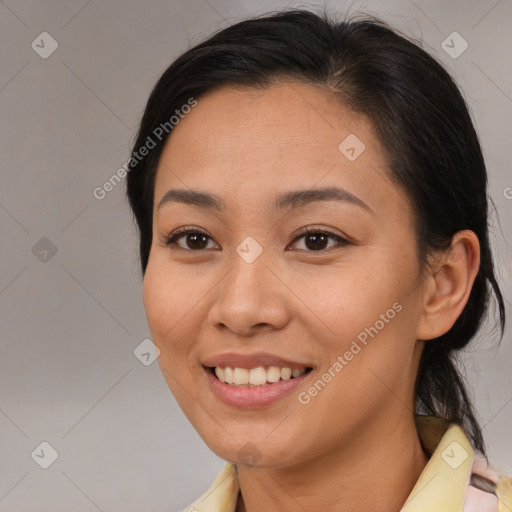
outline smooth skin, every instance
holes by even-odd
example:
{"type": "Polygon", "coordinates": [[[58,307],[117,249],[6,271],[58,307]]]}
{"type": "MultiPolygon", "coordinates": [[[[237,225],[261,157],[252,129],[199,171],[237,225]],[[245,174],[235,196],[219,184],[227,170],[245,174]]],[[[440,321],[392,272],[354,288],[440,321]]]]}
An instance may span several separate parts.
{"type": "Polygon", "coordinates": [[[143,286],[145,308],[153,340],[160,350],[159,365],[179,405],[208,446],[220,457],[237,465],[242,496],[238,501],[237,511],[326,510],[372,510],[395,512],[402,507],[428,460],[422,449],[414,423],[414,384],[423,343],[448,331],[466,305],[479,265],[479,243],[475,234],[468,230],[457,232],[447,253],[433,255],[431,269],[421,275],[415,240],[412,209],[403,190],[390,180],[385,153],[366,118],[355,114],[328,90],[290,80],[262,89],[223,87],[200,98],[196,107],[174,128],[161,156],[155,180],[152,246],[143,286]],[[243,411],[223,403],[210,391],[201,361],[218,354],[233,351],[250,354],[261,350],[314,367],[299,391],[306,391],[350,346],[356,336],[374,323],[397,301],[403,309],[306,405],[300,403],[295,392],[264,408],[243,411]],[[288,191],[339,186],[365,202],[369,209],[346,201],[321,201],[280,212],[271,208],[275,197],[288,191]],[[171,201],[158,208],[159,201],[170,188],[195,189],[220,196],[226,207],[221,211],[171,201]],[[185,235],[172,246],[164,244],[168,234],[183,226],[192,226],[208,234],[203,246],[185,235]],[[365,144],[365,150],[354,162],[346,158],[337,147],[351,133],[365,144]],[[235,250],[248,235],[254,238],[264,250],[254,262],[248,264],[235,250]],[[304,227],[331,231],[350,242],[342,245],[334,238],[326,238],[323,246],[297,234],[304,227]],[[249,443],[256,447],[258,455],[253,465],[242,464],[236,453],[249,443]]]}

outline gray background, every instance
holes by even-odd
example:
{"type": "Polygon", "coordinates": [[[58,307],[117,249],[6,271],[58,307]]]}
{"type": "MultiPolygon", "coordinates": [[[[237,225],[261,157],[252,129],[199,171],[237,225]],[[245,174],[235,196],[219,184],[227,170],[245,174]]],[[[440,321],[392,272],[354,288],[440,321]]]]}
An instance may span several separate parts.
{"type": "MultiPolygon", "coordinates": [[[[152,85],[173,59],[213,31],[250,15],[287,6],[303,7],[323,5],[280,1],[188,0],[165,1],[9,0],[0,3],[0,269],[1,356],[0,361],[0,510],[4,512],[41,511],[179,511],[201,494],[224,464],[203,443],[178,408],[155,362],[147,367],[134,356],[134,349],[149,335],[143,305],[135,233],[121,183],[101,201],[93,198],[92,190],[101,185],[125,162],[152,85]],[[48,469],[42,469],[30,455],[46,440],[60,455],[48,469]],[[44,60],[30,45],[45,30],[59,43],[56,51],[44,60]]],[[[329,8],[338,12],[364,10],[378,15],[406,33],[424,39],[426,49],[437,56],[455,76],[471,107],[488,164],[491,192],[500,222],[493,216],[493,244],[509,315],[512,292],[512,267],[510,244],[512,229],[511,123],[512,119],[511,51],[512,1],[399,0],[382,2],[328,2],[329,8]],[[470,44],[464,53],[454,60],[440,45],[455,30],[470,44]]],[[[488,324],[467,359],[467,370],[492,459],[505,473],[512,474],[512,355],[510,326],[498,352],[488,324]]]]}

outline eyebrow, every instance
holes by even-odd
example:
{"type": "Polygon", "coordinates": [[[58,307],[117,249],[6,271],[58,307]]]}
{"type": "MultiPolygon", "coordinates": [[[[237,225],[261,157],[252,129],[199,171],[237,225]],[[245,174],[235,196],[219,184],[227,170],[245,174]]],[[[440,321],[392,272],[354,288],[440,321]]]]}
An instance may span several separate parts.
{"type": "MultiPolygon", "coordinates": [[[[374,214],[374,211],[361,199],[345,189],[336,187],[327,187],[325,188],[293,191],[282,194],[276,198],[273,206],[275,210],[284,210],[288,208],[297,208],[302,207],[313,202],[335,200],[349,203],[360,207],[374,214]]],[[[219,197],[215,195],[197,190],[185,189],[169,189],[159,201],[158,210],[165,204],[171,202],[175,202],[193,205],[206,209],[212,209],[221,212],[225,207],[223,200],[219,197]]]]}

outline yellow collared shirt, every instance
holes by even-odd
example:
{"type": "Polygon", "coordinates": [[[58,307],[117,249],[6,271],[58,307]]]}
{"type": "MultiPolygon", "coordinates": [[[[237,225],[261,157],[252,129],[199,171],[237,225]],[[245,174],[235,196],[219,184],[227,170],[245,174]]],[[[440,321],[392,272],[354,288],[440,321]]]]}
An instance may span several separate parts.
{"type": "MultiPolygon", "coordinates": [[[[429,460],[407,499],[400,512],[512,512],[512,479],[498,474],[485,463],[485,459],[473,450],[463,430],[457,424],[448,424],[439,418],[417,415],[415,419],[419,437],[426,452],[430,454],[429,460]]],[[[228,463],[220,473],[206,492],[187,508],[185,512],[235,512],[239,491],[239,486],[237,470],[234,464],[228,463]]]]}

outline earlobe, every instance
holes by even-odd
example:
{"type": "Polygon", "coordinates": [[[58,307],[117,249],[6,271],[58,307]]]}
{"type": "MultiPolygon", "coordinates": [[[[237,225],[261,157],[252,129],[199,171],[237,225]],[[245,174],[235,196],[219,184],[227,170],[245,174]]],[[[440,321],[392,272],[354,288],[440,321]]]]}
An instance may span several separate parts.
{"type": "Polygon", "coordinates": [[[450,248],[440,256],[431,272],[427,275],[423,288],[424,292],[423,297],[422,313],[418,324],[417,335],[417,340],[429,340],[440,336],[448,332],[462,312],[469,298],[474,281],[477,275],[480,263],[480,245],[476,234],[469,230],[463,230],[458,232],[453,236],[450,248]]]}

